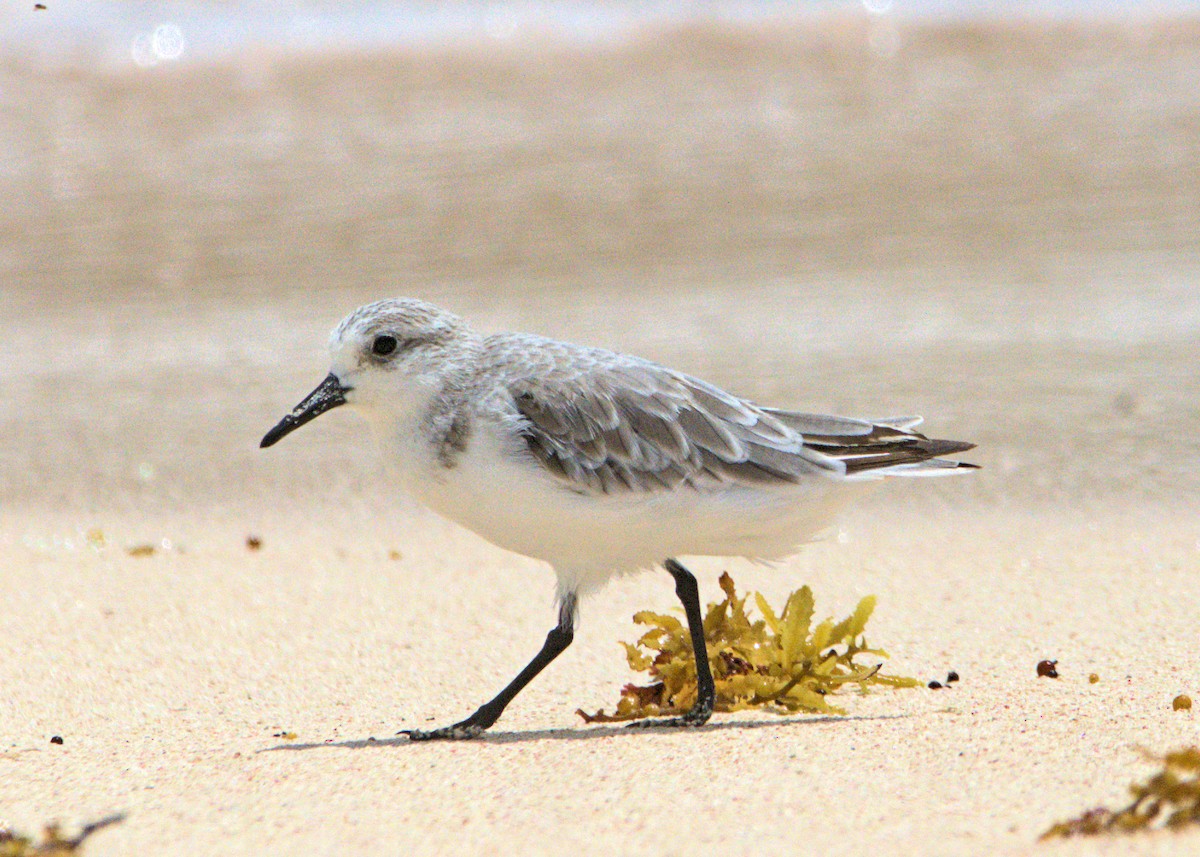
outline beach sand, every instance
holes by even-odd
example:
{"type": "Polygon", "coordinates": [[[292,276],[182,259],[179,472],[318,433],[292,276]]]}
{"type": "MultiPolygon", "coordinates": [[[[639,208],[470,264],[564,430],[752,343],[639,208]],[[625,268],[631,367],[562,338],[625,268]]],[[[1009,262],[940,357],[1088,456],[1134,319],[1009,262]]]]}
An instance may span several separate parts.
{"type": "Polygon", "coordinates": [[[1200,832],[1038,844],[1047,826],[1098,804],[1117,806],[1150,770],[1135,748],[1163,751],[1200,741],[1196,713],[1171,710],[1177,693],[1199,698],[1200,558],[1200,289],[1200,27],[1188,22],[905,25],[883,51],[872,23],[840,17],[779,29],[671,30],[625,44],[282,57],[266,53],[205,65],[97,75],[6,58],[2,83],[26,106],[5,125],[0,314],[0,819],[28,832],[55,818],[71,828],[117,811],[129,817],[88,843],[85,854],[1180,854],[1200,850],[1200,832]],[[265,452],[257,440],[327,373],[323,344],[330,328],[359,302],[403,293],[455,308],[485,330],[520,329],[641,353],[767,404],[856,415],[925,414],[930,435],[975,441],[980,472],[956,479],[891,482],[850,511],[832,536],[773,569],[718,559],[695,560],[703,602],[717,600],[721,570],[777,603],[805,582],[814,588],[820,616],[844,615],[866,593],[879,597],[867,638],[890,651],[887,670],[928,681],[958,671],[955,687],[845,695],[846,717],[719,714],[702,731],[644,732],[582,724],[574,709],[611,708],[630,675],[618,641],[635,639],[634,611],[676,607],[666,573],[622,579],[585,602],[575,644],[522,694],[483,741],[410,745],[396,730],[453,722],[491,696],[530,658],[554,621],[552,573],[435,517],[398,493],[357,417],[334,411],[265,452]],[[1058,680],[1035,675],[1044,658],[1058,659],[1058,680]]]}

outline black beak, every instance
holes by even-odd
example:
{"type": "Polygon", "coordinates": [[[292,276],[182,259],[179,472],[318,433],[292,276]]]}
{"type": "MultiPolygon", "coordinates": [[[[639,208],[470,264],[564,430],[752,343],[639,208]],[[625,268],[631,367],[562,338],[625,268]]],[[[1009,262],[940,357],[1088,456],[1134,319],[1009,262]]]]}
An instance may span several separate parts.
{"type": "Polygon", "coordinates": [[[328,410],[346,403],[345,395],[351,388],[343,387],[337,377],[331,373],[323,380],[321,384],[264,436],[260,444],[260,448],[270,447],[286,435],[328,410]]]}

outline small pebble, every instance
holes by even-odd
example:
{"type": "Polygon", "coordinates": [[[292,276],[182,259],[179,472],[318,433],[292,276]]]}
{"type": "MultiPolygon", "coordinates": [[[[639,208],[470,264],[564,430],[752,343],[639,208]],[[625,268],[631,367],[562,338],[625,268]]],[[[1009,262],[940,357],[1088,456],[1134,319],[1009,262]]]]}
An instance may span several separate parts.
{"type": "Polygon", "coordinates": [[[1056,668],[1057,660],[1042,660],[1037,665],[1036,670],[1039,677],[1057,678],[1059,675],[1056,668]]]}
{"type": "Polygon", "coordinates": [[[1191,710],[1192,706],[1192,702],[1191,697],[1185,694],[1181,694],[1174,698],[1172,702],[1172,707],[1174,711],[1187,710],[1191,710]]]}
{"type": "Polygon", "coordinates": [[[1097,673],[1091,673],[1088,678],[1090,684],[1094,684],[1099,682],[1100,678],[1097,673]]]}
{"type": "Polygon", "coordinates": [[[943,686],[939,681],[933,680],[928,683],[928,687],[935,690],[937,689],[941,689],[943,686]]]}
{"type": "Polygon", "coordinates": [[[248,550],[256,551],[262,548],[262,542],[261,538],[255,535],[248,535],[245,541],[245,544],[248,550]]]}
{"type": "Polygon", "coordinates": [[[952,671],[947,674],[946,682],[947,684],[959,681],[960,677],[956,671],[952,671]]]}
{"type": "MultiPolygon", "coordinates": [[[[61,745],[65,742],[61,736],[55,735],[50,740],[51,744],[61,745]]],[[[1189,701],[1189,708],[1190,706],[1190,699],[1189,701]]]]}

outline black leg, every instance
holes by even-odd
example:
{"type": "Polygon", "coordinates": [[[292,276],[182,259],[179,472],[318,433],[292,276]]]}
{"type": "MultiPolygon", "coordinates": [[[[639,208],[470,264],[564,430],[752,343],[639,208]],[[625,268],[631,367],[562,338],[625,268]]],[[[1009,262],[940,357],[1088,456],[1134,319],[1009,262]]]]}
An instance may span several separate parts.
{"type": "Polygon", "coordinates": [[[476,738],[495,723],[512,699],[544,668],[572,643],[575,617],[576,599],[573,594],[567,596],[560,607],[558,625],[548,633],[543,647],[525,668],[495,697],[483,705],[468,718],[458,723],[431,731],[405,730],[401,734],[407,734],[412,741],[436,740],[458,740],[476,738]]]}
{"type": "Polygon", "coordinates": [[[690,710],[682,716],[668,719],[638,721],[629,725],[636,727],[695,727],[704,725],[710,719],[715,703],[715,687],[708,658],[696,578],[675,559],[667,559],[663,565],[674,578],[676,585],[676,593],[683,605],[690,633],[696,665],[698,686],[696,702],[690,710]]]}

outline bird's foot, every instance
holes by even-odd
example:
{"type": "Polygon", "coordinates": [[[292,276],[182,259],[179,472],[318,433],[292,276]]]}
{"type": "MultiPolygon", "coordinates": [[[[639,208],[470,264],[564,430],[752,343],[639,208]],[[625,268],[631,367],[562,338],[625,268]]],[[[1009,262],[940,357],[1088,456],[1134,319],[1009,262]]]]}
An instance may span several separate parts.
{"type": "Polygon", "coordinates": [[[638,721],[628,724],[628,728],[676,728],[680,727],[687,728],[695,728],[705,725],[710,718],[713,711],[713,707],[711,703],[705,704],[699,703],[682,716],[662,719],[650,719],[638,721]]]}
{"type": "Polygon", "coordinates": [[[486,727],[465,721],[450,726],[428,731],[414,729],[410,730],[403,730],[397,734],[406,734],[410,741],[451,740],[469,740],[481,737],[486,727]]]}

